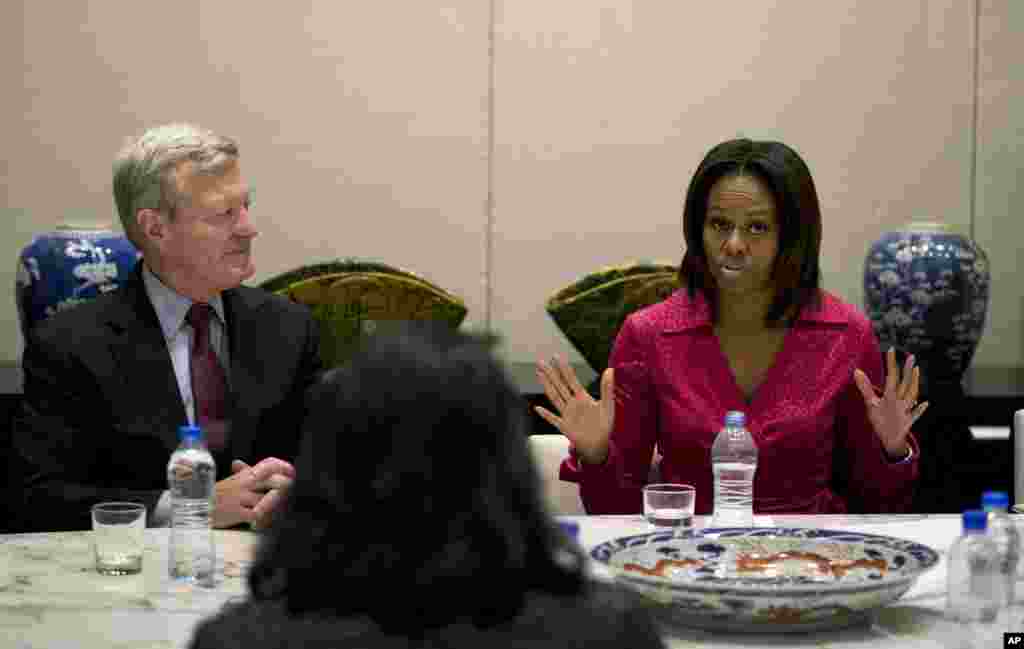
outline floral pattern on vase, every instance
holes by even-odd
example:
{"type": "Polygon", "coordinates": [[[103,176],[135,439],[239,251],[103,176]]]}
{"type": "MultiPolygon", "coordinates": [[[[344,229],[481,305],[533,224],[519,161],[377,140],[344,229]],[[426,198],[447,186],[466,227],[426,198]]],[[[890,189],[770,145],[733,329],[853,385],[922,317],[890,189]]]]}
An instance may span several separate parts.
{"type": "Polygon", "coordinates": [[[865,308],[883,349],[893,346],[916,356],[926,386],[960,381],[970,362],[983,333],[989,302],[990,271],[987,256],[977,243],[939,223],[913,222],[904,230],[885,233],[872,245],[865,260],[864,275],[865,308]]]}
{"type": "Polygon", "coordinates": [[[15,296],[22,334],[27,337],[29,331],[42,320],[117,288],[127,280],[141,254],[124,235],[108,228],[71,228],[59,227],[53,231],[38,235],[21,250],[17,263],[15,286],[15,296]]]}

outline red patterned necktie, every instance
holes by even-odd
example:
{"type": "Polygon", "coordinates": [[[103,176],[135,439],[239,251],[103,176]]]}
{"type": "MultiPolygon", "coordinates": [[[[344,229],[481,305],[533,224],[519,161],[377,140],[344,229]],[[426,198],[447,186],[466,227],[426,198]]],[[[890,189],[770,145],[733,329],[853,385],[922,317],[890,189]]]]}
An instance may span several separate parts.
{"type": "Polygon", "coordinates": [[[195,412],[195,423],[203,429],[208,447],[214,450],[223,449],[226,442],[227,431],[226,420],[226,403],[227,385],[225,373],[211,344],[210,337],[210,318],[214,312],[210,305],[203,303],[194,303],[190,308],[185,319],[194,329],[193,343],[190,355],[190,373],[195,412]]]}

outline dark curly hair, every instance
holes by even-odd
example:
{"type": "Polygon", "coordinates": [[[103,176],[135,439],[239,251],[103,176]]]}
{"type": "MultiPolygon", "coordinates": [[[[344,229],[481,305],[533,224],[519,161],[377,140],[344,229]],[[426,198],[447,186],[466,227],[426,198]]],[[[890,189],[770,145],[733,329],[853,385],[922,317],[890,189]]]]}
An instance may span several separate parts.
{"type": "Polygon", "coordinates": [[[370,617],[384,632],[415,636],[460,620],[485,628],[511,619],[522,610],[528,590],[568,595],[584,592],[583,560],[543,508],[538,477],[526,446],[525,408],[516,389],[490,353],[488,341],[448,331],[400,328],[370,336],[347,364],[329,372],[310,392],[308,418],[296,466],[297,476],[279,516],[261,544],[248,580],[254,600],[282,600],[289,612],[370,617]]]}
{"type": "Polygon", "coordinates": [[[716,318],[718,305],[717,284],[708,267],[703,236],[709,194],[716,182],[724,177],[750,176],[761,180],[771,192],[775,200],[780,227],[779,248],[772,274],[776,290],[766,318],[768,325],[796,316],[804,305],[816,303],[820,295],[820,273],[819,258],[822,229],[821,212],[817,193],[809,168],[796,151],[780,142],[737,139],[718,144],[708,152],[695,173],[688,188],[683,215],[686,250],[679,269],[680,283],[686,286],[691,297],[702,291],[716,318]]]}

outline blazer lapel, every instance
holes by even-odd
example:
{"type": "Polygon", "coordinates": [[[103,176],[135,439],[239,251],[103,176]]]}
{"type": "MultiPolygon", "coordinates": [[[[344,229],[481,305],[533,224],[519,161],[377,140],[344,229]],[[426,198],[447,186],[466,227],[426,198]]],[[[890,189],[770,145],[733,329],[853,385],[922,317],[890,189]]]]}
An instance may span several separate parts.
{"type": "Polygon", "coordinates": [[[187,415],[164,337],[155,311],[145,291],[141,278],[141,261],[136,268],[135,277],[120,290],[122,298],[111,312],[107,323],[112,333],[110,348],[121,369],[122,391],[124,398],[113,406],[127,425],[142,431],[148,428],[151,433],[160,437],[171,450],[178,445],[177,427],[188,422],[187,415]]]}
{"type": "Polygon", "coordinates": [[[230,381],[229,411],[232,422],[230,447],[234,458],[252,458],[256,431],[252,430],[257,418],[246,409],[246,404],[261,404],[260,392],[263,388],[262,376],[267,372],[267,359],[271,354],[271,350],[260,348],[261,340],[259,333],[265,324],[261,323],[259,312],[266,299],[261,292],[232,289],[222,293],[224,303],[230,355],[230,381]]]}

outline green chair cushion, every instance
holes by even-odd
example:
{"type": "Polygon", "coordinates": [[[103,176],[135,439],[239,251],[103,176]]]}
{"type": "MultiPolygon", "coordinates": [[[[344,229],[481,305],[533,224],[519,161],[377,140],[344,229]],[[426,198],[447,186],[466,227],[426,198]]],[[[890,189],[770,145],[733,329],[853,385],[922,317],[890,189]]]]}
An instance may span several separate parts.
{"type": "Polygon", "coordinates": [[[546,310],[568,340],[599,375],[606,368],[615,338],[627,316],[635,310],[663,300],[680,287],[676,266],[662,263],[637,262],[603,269],[588,275],[559,291],[547,301],[546,310]]]}
{"type": "Polygon", "coordinates": [[[310,307],[321,328],[321,356],[326,367],[333,367],[343,362],[352,352],[362,335],[372,330],[381,322],[409,321],[443,323],[454,329],[461,325],[468,311],[463,300],[412,272],[378,262],[352,258],[304,266],[266,280],[260,287],[310,307]]]}

